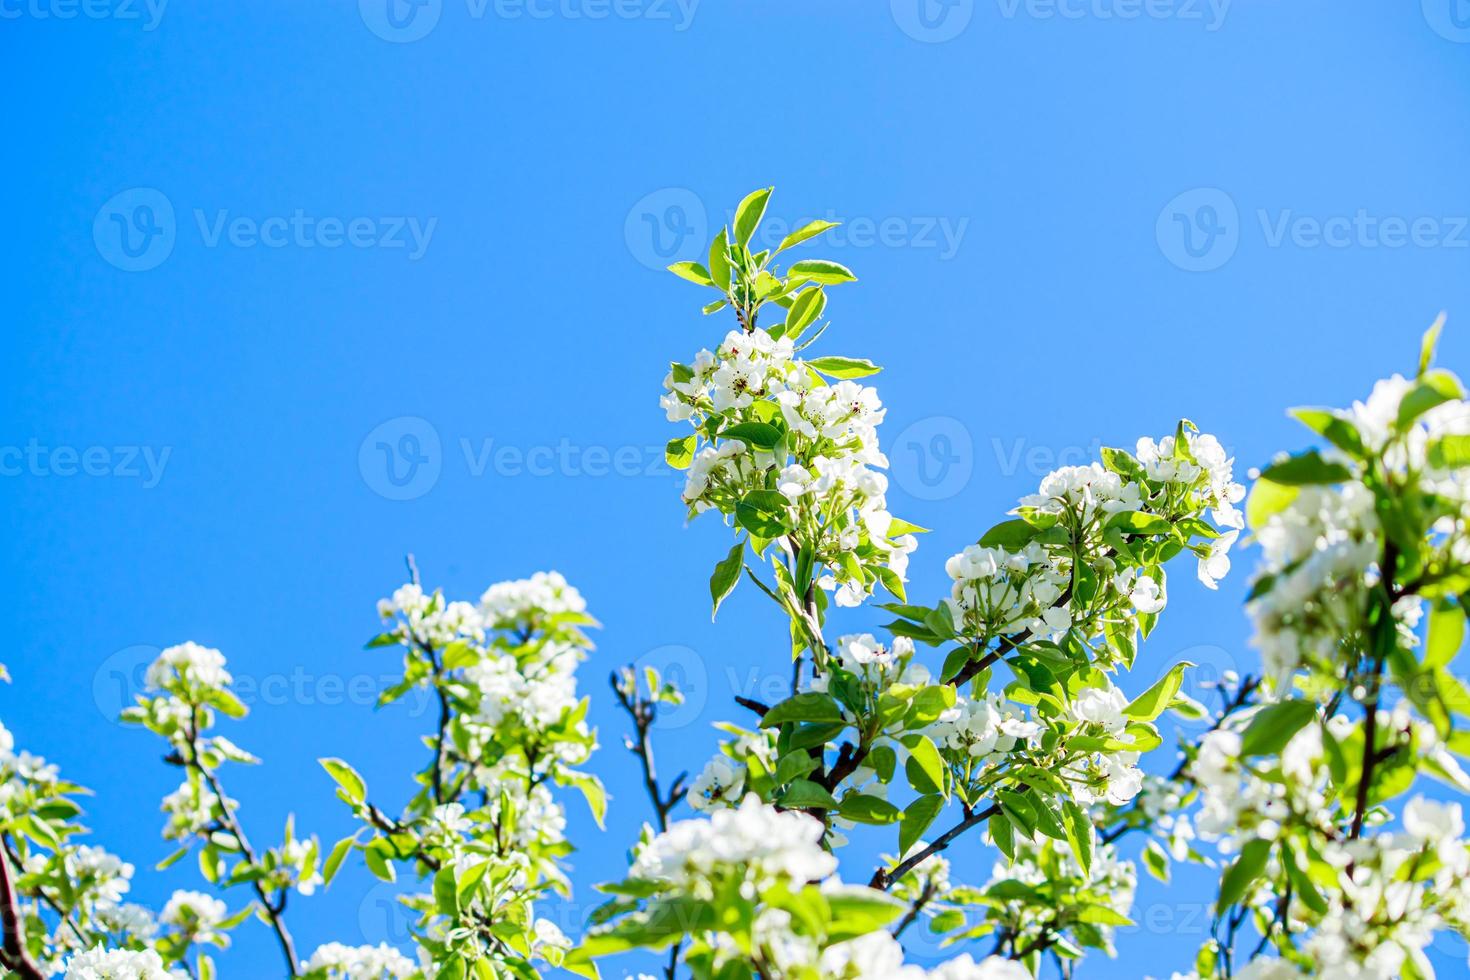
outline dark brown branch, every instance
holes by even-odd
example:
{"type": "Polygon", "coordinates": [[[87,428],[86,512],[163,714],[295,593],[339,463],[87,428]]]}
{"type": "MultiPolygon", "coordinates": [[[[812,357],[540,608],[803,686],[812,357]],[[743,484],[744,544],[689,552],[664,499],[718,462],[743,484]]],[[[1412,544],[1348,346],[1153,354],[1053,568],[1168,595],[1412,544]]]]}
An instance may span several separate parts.
{"type": "Polygon", "coordinates": [[[963,820],[915,854],[901,862],[891,870],[877,869],[870,880],[869,887],[885,890],[915,867],[932,855],[943,851],[958,837],[972,827],[984,822],[999,812],[999,806],[994,804],[982,810],[968,813],[963,820]]]}
{"type": "Polygon", "coordinates": [[[737,704],[750,710],[757,714],[758,717],[764,717],[770,709],[770,707],[761,702],[742,696],[737,695],[734,699],[737,704]]]}
{"type": "Polygon", "coordinates": [[[24,980],[45,980],[46,975],[32,960],[26,945],[23,912],[13,878],[9,858],[4,853],[0,853],[0,922],[3,926],[3,955],[0,959],[0,965],[24,980]]]}
{"type": "Polygon", "coordinates": [[[892,935],[896,940],[916,920],[926,905],[935,897],[937,889],[935,883],[931,880],[926,882],[921,892],[913,902],[903,918],[893,930],[892,935]]]}
{"type": "Polygon", "coordinates": [[[1349,839],[1360,838],[1368,806],[1369,794],[1376,766],[1380,760],[1375,744],[1377,733],[1377,720],[1387,648],[1397,640],[1393,635],[1396,627],[1393,613],[1393,602],[1398,594],[1395,584],[1398,548],[1389,537],[1385,542],[1380,568],[1380,587],[1385,595],[1381,601],[1380,614],[1373,636],[1372,665],[1365,706],[1364,727],[1364,746],[1349,839]]]}

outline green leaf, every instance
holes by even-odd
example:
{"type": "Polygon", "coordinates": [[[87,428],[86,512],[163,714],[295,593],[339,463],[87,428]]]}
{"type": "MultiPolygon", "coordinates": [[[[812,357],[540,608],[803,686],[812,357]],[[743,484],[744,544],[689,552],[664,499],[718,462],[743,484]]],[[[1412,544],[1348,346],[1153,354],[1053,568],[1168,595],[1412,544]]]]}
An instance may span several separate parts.
{"type": "Polygon", "coordinates": [[[667,266],[668,271],[688,281],[704,286],[715,287],[715,284],[708,270],[702,265],[696,262],[688,261],[682,261],[667,266]]]}
{"type": "Polygon", "coordinates": [[[1429,668],[1437,668],[1447,666],[1462,646],[1466,631],[1466,613],[1462,606],[1439,603],[1431,610],[1424,661],[1424,665],[1429,668]]]}
{"type": "Polygon", "coordinates": [[[1431,466],[1440,469],[1454,469],[1470,466],[1470,435],[1462,434],[1448,434],[1430,442],[1427,448],[1427,457],[1431,466]]]}
{"type": "Polygon", "coordinates": [[[807,362],[809,367],[827,376],[842,379],[851,379],[869,376],[880,372],[881,368],[866,359],[837,356],[825,356],[807,362]]]}
{"type": "Polygon", "coordinates": [[[324,884],[329,886],[355,842],[355,837],[347,837],[337,842],[329,854],[321,870],[324,884]]]}
{"type": "Polygon", "coordinates": [[[1069,846],[1085,876],[1090,875],[1094,846],[1094,826],[1086,811],[1073,800],[1062,800],[1062,810],[1069,846]]]}
{"type": "Polygon", "coordinates": [[[1428,370],[1432,362],[1440,335],[1447,316],[1442,311],[1433,323],[1422,336],[1421,343],[1421,348],[1417,374],[1422,377],[1428,370]]]}
{"type": "Polygon", "coordinates": [[[946,683],[956,676],[969,662],[971,658],[971,650],[967,647],[961,646],[953,649],[946,656],[941,669],[940,680],[946,683]]]}
{"type": "Polygon", "coordinates": [[[604,786],[599,778],[591,773],[570,773],[565,780],[581,792],[598,827],[603,829],[607,805],[607,794],[604,786]]]}
{"type": "Polygon", "coordinates": [[[1248,842],[1243,846],[1239,857],[1223,874],[1216,906],[1218,913],[1234,905],[1244,897],[1252,883],[1258,878],[1265,868],[1271,846],[1271,841],[1256,839],[1248,842]]]}
{"type": "Polygon", "coordinates": [[[669,440],[665,450],[665,460],[672,468],[682,470],[688,468],[692,462],[696,441],[696,435],[691,435],[669,440]]]}
{"type": "Polygon", "coordinates": [[[1133,455],[1122,449],[1107,447],[1103,447],[1100,452],[1105,467],[1113,472],[1133,481],[1141,480],[1145,475],[1144,467],[1133,455]]]}
{"type": "Polygon", "coordinates": [[[1038,533],[1038,529],[1023,519],[1016,518],[1001,522],[990,529],[981,537],[978,543],[981,547],[998,548],[1013,552],[1021,551],[1038,533]]]}
{"type": "Polygon", "coordinates": [[[1295,734],[1316,718],[1316,703],[1303,700],[1287,700],[1265,706],[1254,715],[1242,736],[1241,752],[1242,756],[1257,755],[1275,755],[1280,753],[1295,734]]]}
{"type": "Polygon", "coordinates": [[[919,691],[912,700],[912,705],[906,717],[906,723],[909,728],[922,728],[937,720],[942,713],[955,705],[955,689],[947,685],[931,685],[919,691]]]}
{"type": "Polygon", "coordinates": [[[900,812],[896,806],[881,798],[863,793],[848,793],[841,802],[838,808],[839,814],[848,819],[867,824],[886,824],[896,822],[900,816],[900,812]]]}
{"type": "Polygon", "coordinates": [[[1014,830],[1003,812],[992,815],[989,822],[989,829],[994,843],[1006,858],[1008,862],[1015,860],[1014,830]]]}
{"type": "Polygon", "coordinates": [[[719,435],[720,439],[735,439],[755,448],[768,451],[774,449],[782,437],[782,431],[768,422],[745,422],[720,430],[719,435]]]}
{"type": "Polygon", "coordinates": [[[795,341],[814,322],[823,314],[827,300],[824,292],[819,286],[802,291],[795,299],[787,314],[785,335],[795,341]]]}
{"type": "Polygon", "coordinates": [[[856,281],[857,277],[851,271],[841,264],[827,260],[804,260],[792,264],[788,272],[790,278],[796,280],[808,280],[824,284],[838,284],[846,282],[856,281]]]}
{"type": "Polygon", "coordinates": [[[1031,807],[1037,830],[1047,836],[1059,841],[1067,842],[1069,838],[1066,829],[1054,807],[1054,800],[1042,794],[1032,787],[1025,796],[1031,807]]]}
{"type": "Polygon", "coordinates": [[[838,801],[830,792],[816,782],[803,778],[793,780],[787,790],[780,798],[780,802],[783,807],[794,809],[801,808],[810,808],[831,809],[838,806],[838,801]]]}
{"type": "Polygon", "coordinates": [[[447,864],[435,874],[433,882],[433,892],[437,909],[442,914],[452,919],[457,918],[459,911],[458,890],[455,878],[455,870],[453,864],[447,864]]]}
{"type": "Polygon", "coordinates": [[[1290,414],[1321,435],[1338,448],[1357,458],[1363,458],[1367,455],[1360,433],[1353,423],[1339,416],[1333,410],[1317,408],[1295,408],[1290,414]]]}
{"type": "Polygon", "coordinates": [[[1432,369],[1423,373],[1414,387],[1404,397],[1400,404],[1397,420],[1398,428],[1407,428],[1420,416],[1431,409],[1446,402],[1465,398],[1465,391],[1458,378],[1452,373],[1443,369],[1432,369]]]}
{"type": "Polygon", "coordinates": [[[819,761],[806,751],[798,750],[789,751],[779,759],[774,776],[774,782],[778,785],[784,785],[807,775],[819,766],[819,761]]]}
{"type": "Polygon", "coordinates": [[[746,542],[742,539],[732,547],[725,558],[718,562],[710,579],[709,586],[713,603],[712,616],[713,622],[722,602],[734,589],[739,581],[743,565],[743,555],[746,542]]]}
{"type": "Polygon", "coordinates": [[[1101,904],[1089,903],[1078,910],[1077,917],[1079,922],[1115,927],[1124,927],[1134,925],[1133,921],[1110,907],[1101,904]]]}
{"type": "Polygon", "coordinates": [[[1284,485],[1263,478],[1257,480],[1250,491],[1245,510],[1247,522],[1252,529],[1258,531],[1266,525],[1271,517],[1286,510],[1301,492],[1297,487],[1284,485]]]}
{"type": "Polygon", "coordinates": [[[1142,855],[1143,860],[1147,869],[1154,877],[1163,882],[1168,883],[1170,879],[1170,863],[1167,855],[1157,841],[1150,839],[1146,845],[1142,855]]]}
{"type": "Polygon", "coordinates": [[[640,947],[657,949],[667,947],[686,934],[702,932],[713,927],[717,921],[715,905],[685,897],[651,902],[646,910],[625,916],[610,927],[594,930],[585,937],[581,946],[567,959],[570,964],[585,963],[588,959],[614,954],[640,947]]]}
{"type": "Polygon", "coordinates": [[[745,197],[737,207],[734,222],[736,241],[742,245],[748,245],[765,213],[773,187],[767,187],[753,192],[745,197]]]}
{"type": "Polygon", "coordinates": [[[1168,707],[1181,687],[1184,671],[1195,664],[1187,661],[1182,661],[1174,666],[1157,682],[1131,702],[1123,711],[1126,716],[1140,721],[1151,722],[1158,718],[1168,707]]]}
{"type": "Polygon", "coordinates": [[[922,838],[924,833],[944,807],[944,798],[937,794],[918,797],[904,810],[900,824],[899,843],[899,854],[906,854],[922,838]]]}
{"type": "Polygon", "coordinates": [[[731,281],[731,274],[728,253],[729,249],[726,229],[722,227],[710,247],[708,268],[712,279],[718,288],[728,292],[731,281]]]}
{"type": "Polygon", "coordinates": [[[1149,535],[1165,534],[1170,532],[1172,525],[1167,519],[1141,511],[1124,511],[1115,514],[1108,520],[1106,527],[1119,529],[1126,533],[1149,535]]]}
{"type": "Polygon", "coordinates": [[[906,911],[907,904],[885,892],[860,886],[840,885],[823,889],[821,893],[830,911],[829,940],[843,939],[867,934],[885,927],[906,911]]]}
{"type": "Polygon", "coordinates": [[[905,770],[911,785],[920,794],[937,794],[945,792],[945,767],[942,757],[934,744],[927,736],[918,735],[905,738],[905,743],[913,742],[908,745],[910,755],[905,764],[905,770]]]}
{"type": "Polygon", "coordinates": [[[897,517],[892,519],[887,533],[890,539],[906,534],[916,534],[929,533],[930,529],[917,525],[897,517]]]}
{"type": "Polygon", "coordinates": [[[788,500],[783,494],[773,490],[753,490],[746,494],[737,504],[735,517],[738,524],[760,538],[772,539],[782,536],[790,530],[788,500]]]}
{"type": "Polygon", "coordinates": [[[375,842],[363,851],[364,860],[370,871],[381,880],[393,883],[396,879],[396,872],[393,865],[389,862],[385,853],[385,847],[375,846],[384,842],[380,840],[375,842]]]}
{"type": "Polygon", "coordinates": [[[1262,472],[1260,478],[1284,486],[1321,485],[1341,483],[1351,478],[1351,471],[1343,464],[1325,461],[1316,450],[1309,450],[1267,466],[1262,472]]]}
{"type": "Polygon", "coordinates": [[[339,786],[349,802],[359,805],[365,801],[367,792],[365,782],[352,766],[339,758],[323,758],[318,761],[339,786]]]}
{"type": "Polygon", "coordinates": [[[834,227],[838,227],[840,223],[820,219],[809,222],[787,235],[776,249],[777,253],[815,237],[834,227]]]}
{"type": "Polygon", "coordinates": [[[841,722],[843,718],[840,707],[828,694],[817,692],[809,692],[795,695],[773,706],[761,719],[760,727],[765,728],[775,727],[788,722],[841,722]]]}

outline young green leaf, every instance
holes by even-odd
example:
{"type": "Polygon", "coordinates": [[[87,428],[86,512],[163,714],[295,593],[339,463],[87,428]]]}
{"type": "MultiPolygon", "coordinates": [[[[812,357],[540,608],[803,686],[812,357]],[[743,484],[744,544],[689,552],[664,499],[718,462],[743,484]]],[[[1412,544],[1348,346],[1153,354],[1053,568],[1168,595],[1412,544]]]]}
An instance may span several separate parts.
{"type": "Polygon", "coordinates": [[[813,238],[837,226],[841,223],[818,219],[811,221],[788,234],[776,249],[777,253],[813,238]]]}
{"type": "Polygon", "coordinates": [[[690,261],[683,261],[668,265],[667,270],[678,276],[693,283],[704,286],[715,287],[715,283],[707,269],[699,263],[690,261]]]}
{"type": "Polygon", "coordinates": [[[824,356],[807,362],[809,367],[827,376],[845,380],[864,377],[879,373],[882,368],[865,359],[836,356],[824,356]]]}
{"type": "Polygon", "coordinates": [[[857,277],[851,271],[841,264],[826,260],[804,260],[792,264],[788,272],[790,278],[802,281],[811,281],[824,284],[837,284],[856,281],[857,277]]]}
{"type": "Polygon", "coordinates": [[[737,244],[747,246],[764,215],[773,187],[767,187],[753,192],[745,197],[737,207],[734,221],[737,244]]]}
{"type": "Polygon", "coordinates": [[[726,557],[717,564],[711,577],[709,586],[713,604],[712,613],[713,622],[723,601],[734,589],[739,581],[743,565],[743,556],[746,542],[742,539],[731,548],[726,557]]]}

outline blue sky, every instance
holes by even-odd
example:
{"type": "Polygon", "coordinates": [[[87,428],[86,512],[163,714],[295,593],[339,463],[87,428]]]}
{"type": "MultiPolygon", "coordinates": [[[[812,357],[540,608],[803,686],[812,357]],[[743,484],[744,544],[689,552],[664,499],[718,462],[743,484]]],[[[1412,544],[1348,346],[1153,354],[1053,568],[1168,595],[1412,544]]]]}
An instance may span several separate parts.
{"type": "MultiPolygon", "coordinates": [[[[746,190],[776,184],[772,218],[846,221],[829,252],[863,279],[834,293],[825,350],[879,361],[896,513],[934,529],[913,559],[911,595],[932,600],[945,588],[942,561],[988,527],[1049,468],[1194,418],[1250,466],[1304,440],[1282,411],[1292,404],[1346,404],[1389,371],[1411,369],[1419,334],[1441,308],[1451,313],[1442,360],[1463,370],[1470,347],[1470,8],[1461,0],[1352,5],[1313,0],[927,0],[716,3],[711,0],[449,0],[187,5],[125,0],[0,0],[0,75],[7,89],[0,307],[0,507],[9,519],[0,557],[12,599],[0,717],[20,741],[98,792],[87,817],[101,840],[145,869],[165,854],[157,799],[177,783],[150,737],[110,721],[126,681],[156,648],[191,638],[226,651],[254,712],[226,732],[268,762],[229,777],[251,831],[268,838],[294,810],[299,826],[333,840],[352,829],[315,757],[348,756],[384,798],[402,800],[431,717],[411,702],[374,714],[364,691],[396,666],[387,653],[360,649],[376,627],[372,603],[402,581],[405,552],[454,597],[474,598],[491,582],[556,567],[580,587],[605,628],[582,678],[604,746],[594,765],[615,795],[605,836],[572,806],[578,900],[616,873],[647,811],[604,679],[616,665],[646,657],[684,672],[693,703],[659,735],[664,769],[696,768],[714,748],[713,720],[741,717],[731,693],[759,694],[785,675],[785,627],[753,590],[739,590],[711,626],[705,580],[729,539],[713,517],[685,526],[656,395],[668,361],[717,342],[728,324],[699,316],[700,291],[655,269],[700,247],[746,190]]],[[[1252,664],[1240,607],[1250,557],[1216,595],[1180,580],[1130,690],[1182,656],[1217,668],[1252,664]]],[[[1185,967],[1206,931],[1207,878],[1182,876],[1171,890],[1146,883],[1116,962],[1093,960],[1084,976],[1130,978],[1185,967]]],[[[357,868],[288,915],[302,945],[403,938],[366,871],[357,868]]],[[[244,927],[225,976],[274,974],[278,958],[266,928],[244,927]]],[[[149,900],[196,881],[187,864],[161,876],[140,869],[135,893],[149,900]]],[[[952,850],[957,873],[985,877],[989,861],[973,842],[952,850]]],[[[873,849],[861,840],[844,867],[866,879],[873,849]]],[[[845,633],[884,621],[862,610],[832,624],[845,633]]],[[[1464,948],[1446,943],[1437,962],[1463,970],[1464,948]]],[[[574,927],[586,905],[559,910],[574,927]]]]}

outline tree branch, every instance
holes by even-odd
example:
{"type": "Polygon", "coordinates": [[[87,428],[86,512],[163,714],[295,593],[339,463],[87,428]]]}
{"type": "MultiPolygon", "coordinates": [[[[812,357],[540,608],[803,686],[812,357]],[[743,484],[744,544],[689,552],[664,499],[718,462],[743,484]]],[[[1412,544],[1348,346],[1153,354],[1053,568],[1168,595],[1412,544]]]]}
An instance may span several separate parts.
{"type": "Polygon", "coordinates": [[[954,840],[970,828],[986,821],[999,811],[999,806],[994,804],[982,810],[970,813],[960,822],[917,853],[902,861],[891,870],[877,869],[870,880],[869,887],[885,890],[915,867],[934,854],[944,851],[954,840]]]}
{"type": "Polygon", "coordinates": [[[0,852],[0,922],[3,926],[3,954],[0,958],[0,964],[24,980],[45,980],[46,974],[32,961],[26,944],[22,909],[16,889],[8,856],[0,852]]]}
{"type": "MultiPolygon", "coordinates": [[[[682,773],[673,780],[666,796],[660,789],[650,731],[655,718],[655,705],[641,696],[637,687],[637,677],[630,667],[610,675],[610,684],[621,706],[633,721],[636,739],[625,737],[625,745],[639,758],[646,790],[653,808],[658,828],[661,832],[668,831],[669,814],[687,793],[683,785],[686,774],[682,773]]],[[[668,961],[664,969],[666,980],[675,980],[683,940],[676,940],[671,948],[668,961]]]]}
{"type": "MultiPolygon", "coordinates": [[[[197,720],[192,718],[187,734],[190,753],[187,765],[199,773],[217,798],[222,813],[221,826],[234,837],[247,864],[253,867],[261,867],[258,857],[246,836],[232,805],[215,773],[202,764],[197,743],[199,734],[197,720]]],[[[298,964],[294,943],[283,917],[289,890],[285,888],[279,889],[279,898],[272,902],[262,881],[258,878],[250,883],[273,930],[287,962],[287,975],[293,978],[297,976],[298,964]]]]}

